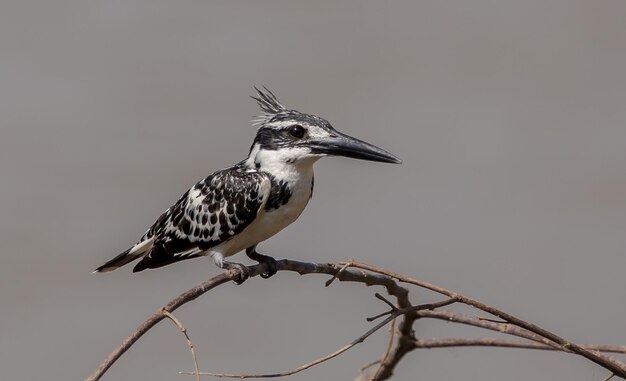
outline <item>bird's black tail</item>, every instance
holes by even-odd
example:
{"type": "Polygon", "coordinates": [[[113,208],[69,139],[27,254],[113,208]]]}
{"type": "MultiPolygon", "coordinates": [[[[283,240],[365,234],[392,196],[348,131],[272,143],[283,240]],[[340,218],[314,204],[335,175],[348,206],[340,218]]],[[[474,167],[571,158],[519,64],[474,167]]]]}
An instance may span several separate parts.
{"type": "Polygon", "coordinates": [[[129,263],[140,257],[144,254],[143,252],[135,253],[131,254],[130,252],[132,248],[123,252],[111,260],[107,262],[93,271],[93,273],[106,272],[112,271],[129,263]]]}
{"type": "Polygon", "coordinates": [[[132,247],[118,255],[116,257],[94,270],[93,273],[106,272],[112,271],[129,263],[137,259],[146,255],[151,250],[154,241],[154,237],[143,239],[132,247]]]}

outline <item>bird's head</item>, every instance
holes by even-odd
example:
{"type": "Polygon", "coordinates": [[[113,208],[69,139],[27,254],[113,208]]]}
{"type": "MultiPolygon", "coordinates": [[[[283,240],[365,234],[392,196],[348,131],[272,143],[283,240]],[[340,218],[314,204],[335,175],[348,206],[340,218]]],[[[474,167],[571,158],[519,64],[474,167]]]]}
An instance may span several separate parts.
{"type": "Polygon", "coordinates": [[[260,153],[267,157],[287,163],[296,163],[302,161],[314,161],[324,156],[341,156],[365,160],[399,164],[402,163],[401,159],[386,151],[371,144],[339,132],[326,120],[320,117],[288,109],[281,105],[274,94],[266,88],[260,90],[255,87],[257,95],[251,97],[257,101],[263,113],[253,122],[259,127],[251,150],[251,154],[256,150],[256,156],[260,153]]]}

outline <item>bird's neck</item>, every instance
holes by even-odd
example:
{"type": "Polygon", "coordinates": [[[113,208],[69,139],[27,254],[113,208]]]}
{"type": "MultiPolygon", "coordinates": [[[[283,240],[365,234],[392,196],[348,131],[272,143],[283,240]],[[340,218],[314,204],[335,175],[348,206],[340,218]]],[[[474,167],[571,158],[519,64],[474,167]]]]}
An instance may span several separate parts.
{"type": "Polygon", "coordinates": [[[306,157],[295,160],[291,159],[279,151],[261,149],[257,143],[252,148],[248,157],[244,162],[247,168],[268,173],[278,180],[283,180],[291,184],[303,181],[311,181],[313,174],[313,164],[320,158],[316,157],[306,157]]]}

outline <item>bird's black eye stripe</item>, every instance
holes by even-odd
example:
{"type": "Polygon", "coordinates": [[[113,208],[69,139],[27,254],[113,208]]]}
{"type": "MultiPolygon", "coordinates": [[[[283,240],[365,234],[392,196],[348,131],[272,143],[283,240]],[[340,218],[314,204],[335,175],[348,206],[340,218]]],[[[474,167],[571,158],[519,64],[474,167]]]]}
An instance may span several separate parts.
{"type": "Polygon", "coordinates": [[[288,128],[288,130],[291,136],[292,136],[299,139],[303,137],[306,131],[305,128],[300,125],[293,125],[288,128]]]}

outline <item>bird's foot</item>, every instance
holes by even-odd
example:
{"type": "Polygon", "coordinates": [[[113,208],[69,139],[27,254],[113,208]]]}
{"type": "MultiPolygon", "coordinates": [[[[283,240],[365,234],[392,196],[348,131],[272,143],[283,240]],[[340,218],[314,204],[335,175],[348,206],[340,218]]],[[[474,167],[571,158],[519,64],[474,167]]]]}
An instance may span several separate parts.
{"type": "Polygon", "coordinates": [[[246,253],[250,259],[254,260],[262,264],[266,264],[268,268],[268,272],[260,274],[261,277],[267,279],[276,274],[277,270],[277,264],[276,260],[272,257],[265,255],[256,252],[255,247],[246,249],[246,253]]]}
{"type": "Polygon", "coordinates": [[[222,261],[222,268],[230,270],[235,269],[239,270],[236,276],[232,278],[233,282],[238,285],[242,284],[246,280],[248,279],[249,275],[249,270],[245,265],[237,263],[222,261]]]}

